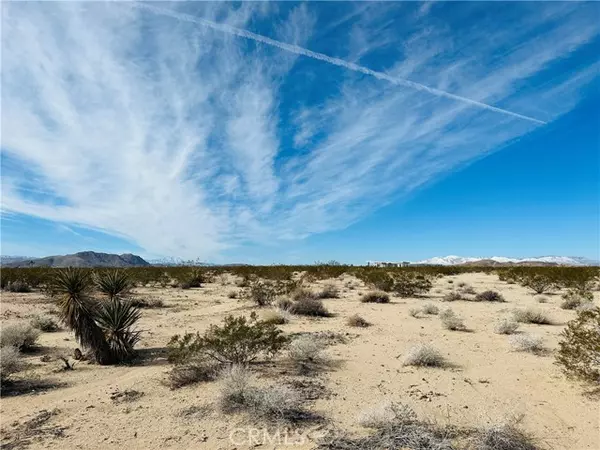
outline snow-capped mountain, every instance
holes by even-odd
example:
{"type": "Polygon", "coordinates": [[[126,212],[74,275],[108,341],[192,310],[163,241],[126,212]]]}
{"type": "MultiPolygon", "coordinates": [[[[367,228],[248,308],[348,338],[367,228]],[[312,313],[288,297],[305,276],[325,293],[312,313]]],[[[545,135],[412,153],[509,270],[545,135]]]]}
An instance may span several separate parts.
{"type": "Polygon", "coordinates": [[[549,256],[522,258],[512,258],[499,256],[485,257],[465,257],[450,255],[451,256],[439,257],[435,257],[420,261],[413,262],[413,264],[447,265],[458,265],[483,260],[490,260],[499,263],[520,263],[527,262],[550,263],[562,265],[598,265],[599,261],[594,261],[586,258],[578,257],[554,256],[549,256]]]}

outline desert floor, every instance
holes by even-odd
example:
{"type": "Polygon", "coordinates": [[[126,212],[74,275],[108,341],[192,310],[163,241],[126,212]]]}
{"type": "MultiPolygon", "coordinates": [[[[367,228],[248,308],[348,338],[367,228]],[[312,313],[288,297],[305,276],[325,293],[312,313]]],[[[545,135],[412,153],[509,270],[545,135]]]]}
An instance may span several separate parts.
{"type": "MultiPolygon", "coordinates": [[[[543,449],[600,449],[599,403],[584,394],[584,386],[566,379],[554,362],[553,353],[565,324],[577,313],[561,309],[559,292],[547,296],[550,302],[541,304],[524,287],[499,281],[497,276],[473,273],[437,279],[431,292],[423,298],[393,298],[390,304],[366,304],[359,301],[360,295],[368,290],[361,282],[347,275],[334,280],[341,290],[341,298],[323,300],[334,317],[317,319],[295,316],[291,323],[281,326],[286,333],[309,332],[332,332],[343,339],[326,348],[331,363],[326,371],[310,377],[299,377],[277,361],[256,365],[259,382],[304,385],[309,409],[326,417],[326,422],[305,428],[299,436],[290,436],[289,448],[307,449],[316,446],[312,440],[333,427],[353,433],[364,433],[355,420],[361,411],[390,400],[409,404],[422,418],[459,425],[480,426],[523,414],[522,428],[534,435],[543,449]],[[550,352],[543,356],[513,351],[508,336],[493,333],[495,323],[516,309],[530,306],[546,311],[554,321],[554,325],[522,324],[519,330],[543,337],[550,352]],[[413,344],[432,343],[453,365],[450,369],[403,367],[402,356],[413,344]],[[479,292],[493,288],[503,294],[507,303],[467,302],[444,303],[439,300],[462,280],[479,292]],[[435,303],[440,309],[450,307],[465,320],[469,332],[443,330],[438,316],[410,317],[409,310],[427,303],[435,303]],[[351,328],[345,321],[356,312],[373,324],[368,328],[351,328]]],[[[144,310],[140,325],[143,330],[140,363],[124,366],[100,366],[78,361],[73,370],[64,371],[56,353],[69,354],[77,345],[70,332],[43,333],[39,340],[40,350],[25,356],[29,368],[18,376],[39,385],[36,390],[14,395],[5,395],[1,400],[2,441],[7,448],[105,449],[110,448],[149,449],[186,448],[230,449],[287,447],[285,442],[255,444],[248,436],[256,426],[244,415],[224,415],[213,406],[219,390],[219,380],[172,390],[164,383],[171,366],[165,359],[164,348],[172,335],[189,331],[202,331],[231,313],[249,315],[255,308],[250,303],[228,298],[229,292],[241,290],[230,280],[228,284],[212,283],[196,289],[137,288],[136,295],[163,299],[165,307],[144,310]],[[118,395],[129,389],[142,393],[137,399],[118,395]]],[[[53,303],[38,292],[26,294],[2,293],[1,314],[3,326],[54,309],[53,303]]],[[[599,304],[599,292],[595,292],[595,303],[599,304]]],[[[325,281],[311,285],[315,290],[325,281]]]]}

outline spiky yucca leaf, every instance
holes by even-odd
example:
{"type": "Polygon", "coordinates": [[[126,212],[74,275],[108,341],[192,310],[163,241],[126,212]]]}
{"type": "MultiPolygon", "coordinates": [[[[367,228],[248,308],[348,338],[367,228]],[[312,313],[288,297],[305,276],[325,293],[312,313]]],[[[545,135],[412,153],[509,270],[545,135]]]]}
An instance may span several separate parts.
{"type": "Polygon", "coordinates": [[[111,270],[113,271],[100,272],[95,278],[96,285],[99,291],[108,296],[111,300],[127,293],[131,287],[131,282],[126,272],[122,270],[111,270]]]}
{"type": "Polygon", "coordinates": [[[135,355],[134,346],[139,342],[141,332],[133,329],[134,326],[141,316],[141,311],[130,302],[115,298],[102,304],[96,314],[96,320],[99,326],[102,330],[109,347],[112,361],[117,362],[131,359],[135,355]]]}
{"type": "Polygon", "coordinates": [[[76,338],[82,346],[91,350],[96,360],[102,364],[107,363],[108,349],[104,334],[95,321],[95,315],[99,305],[90,295],[92,284],[91,276],[88,272],[81,269],[67,268],[56,272],[50,284],[51,290],[57,298],[57,305],[62,322],[75,333],[76,338]]]}

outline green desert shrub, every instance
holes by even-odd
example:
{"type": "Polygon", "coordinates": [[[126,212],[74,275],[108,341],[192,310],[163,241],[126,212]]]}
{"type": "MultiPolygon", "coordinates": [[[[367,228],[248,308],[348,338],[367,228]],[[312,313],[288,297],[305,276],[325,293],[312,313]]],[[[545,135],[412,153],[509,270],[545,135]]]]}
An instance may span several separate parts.
{"type": "Polygon", "coordinates": [[[365,328],[371,325],[368,321],[359,315],[358,314],[354,314],[347,319],[347,323],[349,326],[356,327],[361,327],[365,328]]]}
{"type": "Polygon", "coordinates": [[[394,279],[393,291],[394,291],[401,297],[410,297],[418,294],[422,294],[430,291],[433,285],[430,279],[427,275],[415,272],[400,272],[394,279]]]}
{"type": "Polygon", "coordinates": [[[183,363],[196,358],[205,356],[222,363],[237,364],[247,364],[262,356],[272,357],[277,353],[287,344],[288,340],[275,325],[258,320],[254,313],[249,320],[242,316],[236,317],[227,315],[221,326],[213,325],[202,335],[198,333],[188,333],[182,336],[173,336],[168,344],[169,352],[169,360],[176,363],[183,363]]]}
{"type": "Polygon", "coordinates": [[[30,351],[35,348],[38,339],[41,332],[28,323],[17,323],[15,324],[3,326],[0,333],[0,346],[3,347],[11,346],[22,352],[30,351]]]}
{"type": "Polygon", "coordinates": [[[260,307],[270,306],[276,298],[277,292],[273,283],[262,281],[252,281],[248,287],[242,292],[242,297],[253,302],[260,307]]]}
{"type": "Polygon", "coordinates": [[[60,328],[58,324],[53,317],[49,316],[43,316],[37,315],[32,318],[30,322],[32,327],[44,332],[57,332],[60,328]]]}
{"type": "Polygon", "coordinates": [[[589,291],[580,291],[576,289],[569,289],[566,293],[562,295],[563,301],[560,305],[562,309],[566,309],[570,310],[575,309],[585,303],[589,303],[593,301],[593,293],[589,291]]]}
{"type": "Polygon", "coordinates": [[[550,277],[544,274],[529,273],[529,274],[524,275],[521,279],[523,286],[528,287],[538,294],[542,294],[557,286],[555,286],[554,280],[550,277]]]}
{"type": "Polygon", "coordinates": [[[566,328],[562,333],[556,360],[566,374],[569,376],[583,380],[597,383],[600,382],[600,308],[595,308],[578,312],[576,319],[568,322],[566,328]]]}
{"type": "Polygon", "coordinates": [[[360,301],[364,303],[389,303],[390,299],[389,295],[383,291],[371,291],[361,296],[360,301]]]}
{"type": "Polygon", "coordinates": [[[505,302],[505,300],[503,296],[499,293],[495,291],[490,290],[479,293],[475,297],[475,301],[499,302],[505,302]]]}
{"type": "Polygon", "coordinates": [[[552,324],[551,320],[546,313],[541,310],[533,308],[528,308],[524,310],[515,310],[513,313],[514,319],[518,322],[522,323],[541,324],[552,324]]]}

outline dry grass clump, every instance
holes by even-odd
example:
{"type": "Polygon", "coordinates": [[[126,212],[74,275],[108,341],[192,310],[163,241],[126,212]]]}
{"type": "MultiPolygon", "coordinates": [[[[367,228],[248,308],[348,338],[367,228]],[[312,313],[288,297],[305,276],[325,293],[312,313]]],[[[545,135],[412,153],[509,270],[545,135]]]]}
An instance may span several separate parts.
{"type": "Polygon", "coordinates": [[[12,346],[2,346],[0,349],[0,381],[3,383],[9,380],[11,375],[17,372],[21,369],[22,365],[20,359],[19,352],[17,348],[12,346]]]}
{"type": "Polygon", "coordinates": [[[505,300],[503,296],[499,293],[495,291],[490,290],[477,294],[475,297],[475,301],[501,302],[505,302],[505,300]]]}
{"type": "Polygon", "coordinates": [[[519,325],[516,321],[506,318],[498,323],[495,327],[494,331],[498,334],[504,334],[508,335],[513,334],[518,330],[519,325]]]}
{"type": "Polygon", "coordinates": [[[456,331],[466,331],[466,327],[464,323],[463,319],[455,315],[454,311],[449,308],[440,313],[439,316],[441,320],[443,327],[449,330],[456,331]]]}
{"type": "Polygon", "coordinates": [[[304,288],[301,287],[294,290],[291,294],[291,299],[294,301],[303,301],[307,300],[318,299],[319,295],[313,291],[308,289],[304,288]]]}
{"type": "Polygon", "coordinates": [[[236,299],[238,297],[238,293],[235,291],[230,291],[227,295],[228,298],[231,299],[236,299]]]}
{"type": "Polygon", "coordinates": [[[356,327],[367,327],[371,325],[368,321],[357,314],[354,314],[348,318],[347,323],[349,326],[356,327]]]}
{"type": "Polygon", "coordinates": [[[360,301],[364,303],[389,303],[390,299],[389,295],[385,292],[381,291],[371,291],[361,296],[360,301]]]}
{"type": "Polygon", "coordinates": [[[42,316],[36,315],[31,320],[31,326],[41,331],[46,332],[57,332],[60,328],[59,324],[52,317],[48,316],[42,316]]]}
{"type": "Polygon", "coordinates": [[[323,342],[313,336],[307,335],[302,335],[293,340],[289,345],[288,350],[288,357],[301,374],[306,374],[311,372],[324,362],[325,358],[322,352],[324,347],[323,342]]]}
{"type": "Polygon", "coordinates": [[[290,312],[284,309],[279,308],[277,309],[273,309],[266,311],[262,314],[262,321],[265,322],[277,325],[281,325],[289,323],[291,320],[291,316],[290,312]]]}
{"type": "Polygon", "coordinates": [[[373,450],[396,449],[427,450],[454,450],[453,440],[457,437],[457,433],[451,428],[443,428],[435,423],[418,420],[417,416],[411,408],[405,405],[397,403],[387,403],[364,413],[358,418],[361,425],[374,429],[374,433],[367,436],[354,438],[341,434],[332,433],[324,438],[319,443],[318,449],[341,450],[373,450]]]}
{"type": "Polygon", "coordinates": [[[17,348],[19,351],[24,352],[32,350],[35,346],[40,333],[40,331],[27,323],[19,323],[17,324],[3,326],[1,331],[0,340],[0,346],[2,347],[11,346],[17,348]]]}
{"type": "Polygon", "coordinates": [[[139,308],[146,308],[150,309],[155,308],[161,308],[165,306],[163,300],[158,298],[140,298],[134,297],[129,300],[132,305],[139,308]]]}
{"type": "Polygon", "coordinates": [[[409,311],[409,315],[415,318],[419,318],[421,313],[421,309],[417,308],[410,308],[409,311]]]}
{"type": "Polygon", "coordinates": [[[324,288],[318,293],[318,297],[322,299],[326,299],[339,298],[339,289],[333,283],[329,283],[324,286],[324,288]]]}
{"type": "Polygon", "coordinates": [[[548,297],[541,295],[539,295],[535,297],[535,298],[538,303],[548,303],[549,301],[548,297]]]}
{"type": "Polygon", "coordinates": [[[464,296],[459,292],[455,291],[454,291],[447,293],[441,300],[445,302],[449,302],[465,300],[464,296]]]}
{"type": "Polygon", "coordinates": [[[168,379],[168,384],[171,389],[175,389],[196,383],[212,381],[218,376],[218,369],[221,366],[213,361],[199,359],[182,365],[177,365],[169,372],[168,379]]]}
{"type": "Polygon", "coordinates": [[[234,365],[224,371],[221,378],[223,383],[218,402],[221,411],[228,413],[245,411],[253,418],[261,421],[294,423],[317,418],[303,409],[301,400],[295,391],[283,386],[258,387],[254,385],[254,378],[246,367],[234,365]]]}
{"type": "Polygon", "coordinates": [[[405,355],[403,361],[403,366],[415,366],[438,367],[442,367],[446,365],[445,359],[439,351],[427,344],[420,344],[411,348],[405,355]]]}
{"type": "Polygon", "coordinates": [[[471,286],[465,283],[461,283],[462,285],[462,287],[459,283],[459,287],[458,291],[463,294],[467,294],[472,295],[476,294],[476,293],[475,289],[471,286]]]}
{"type": "Polygon", "coordinates": [[[528,308],[524,310],[515,310],[513,313],[514,319],[518,322],[524,323],[541,324],[552,324],[551,320],[546,313],[540,310],[532,308],[528,308]]]}
{"type": "Polygon", "coordinates": [[[293,301],[287,298],[281,298],[277,300],[276,305],[279,309],[285,310],[289,311],[293,305],[293,301]]]}
{"type": "Polygon", "coordinates": [[[580,298],[576,297],[567,297],[569,298],[564,298],[564,299],[560,306],[563,309],[568,310],[572,310],[576,309],[581,306],[582,302],[580,298]]]}
{"type": "Polygon", "coordinates": [[[521,418],[514,420],[477,430],[476,436],[473,440],[473,445],[476,450],[537,450],[538,448],[531,437],[518,428],[518,422],[521,418]]]}
{"type": "Polygon", "coordinates": [[[317,317],[328,317],[332,315],[325,307],[322,301],[318,299],[307,297],[303,297],[298,300],[294,301],[288,309],[290,313],[298,315],[310,316],[317,317]]]}
{"type": "Polygon", "coordinates": [[[515,350],[537,354],[544,352],[545,348],[543,344],[543,339],[540,337],[527,334],[521,334],[515,335],[510,337],[510,343],[515,350]]]}
{"type": "Polygon", "coordinates": [[[436,306],[432,304],[427,304],[423,306],[422,311],[424,314],[433,315],[437,315],[439,312],[439,308],[436,306]]]}

